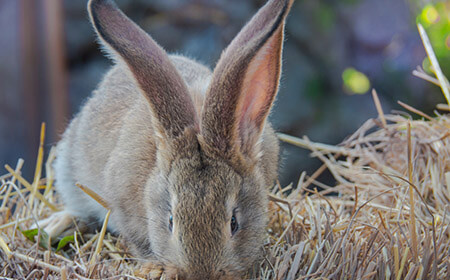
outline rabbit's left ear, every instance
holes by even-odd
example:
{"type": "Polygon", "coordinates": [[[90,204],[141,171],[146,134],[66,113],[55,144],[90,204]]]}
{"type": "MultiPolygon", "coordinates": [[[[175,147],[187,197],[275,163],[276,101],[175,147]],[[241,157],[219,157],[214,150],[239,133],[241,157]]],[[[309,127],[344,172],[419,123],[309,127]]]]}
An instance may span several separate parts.
{"type": "Polygon", "coordinates": [[[201,129],[203,138],[208,148],[223,157],[230,158],[244,156],[251,159],[256,159],[259,149],[255,148],[259,141],[267,117],[278,90],[281,68],[281,59],[285,18],[294,0],[271,0],[263,7],[259,11],[234,39],[222,55],[214,71],[213,78],[207,94],[202,113],[201,129]]]}
{"type": "Polygon", "coordinates": [[[198,131],[198,119],[192,99],[189,94],[187,87],[166,53],[153,39],[120,11],[112,0],[89,0],[88,8],[92,23],[102,43],[119,59],[126,63],[140,88],[142,93],[147,99],[154,117],[153,121],[155,126],[164,138],[169,139],[175,138],[183,134],[186,128],[193,128],[198,131]]]}

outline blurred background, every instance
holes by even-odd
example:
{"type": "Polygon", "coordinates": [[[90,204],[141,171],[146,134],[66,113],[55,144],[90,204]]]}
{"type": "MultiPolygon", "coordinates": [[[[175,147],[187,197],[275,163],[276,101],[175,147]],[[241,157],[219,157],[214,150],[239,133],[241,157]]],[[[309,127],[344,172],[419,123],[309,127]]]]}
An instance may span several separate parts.
{"type": "MultiPolygon", "coordinates": [[[[411,72],[419,65],[429,72],[429,65],[415,24],[420,21],[427,30],[444,73],[450,77],[450,2],[414,0],[297,0],[287,21],[282,81],[276,104],[270,118],[278,131],[300,137],[307,135],[311,140],[335,145],[354,131],[366,120],[377,116],[370,92],[373,87],[377,90],[385,112],[402,109],[395,103],[399,100],[431,114],[436,103],[445,102],[439,88],[413,76],[411,72]]],[[[100,51],[86,13],[86,0],[0,0],[0,163],[15,166],[18,157],[25,158],[24,172],[29,179],[32,175],[38,147],[40,123],[47,122],[46,150],[56,144],[65,127],[112,64],[100,51]]],[[[221,52],[245,23],[266,0],[116,0],[121,9],[168,51],[187,55],[213,68],[221,52]]],[[[283,160],[280,177],[282,185],[297,181],[302,170],[310,174],[322,164],[318,160],[309,158],[309,152],[283,143],[283,160]]],[[[332,182],[325,176],[322,180],[332,182]]]]}

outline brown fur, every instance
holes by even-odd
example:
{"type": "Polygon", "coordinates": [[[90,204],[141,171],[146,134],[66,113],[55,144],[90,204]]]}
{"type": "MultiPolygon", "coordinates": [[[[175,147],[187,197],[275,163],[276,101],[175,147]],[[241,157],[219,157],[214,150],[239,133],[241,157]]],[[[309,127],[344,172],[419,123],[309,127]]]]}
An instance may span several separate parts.
{"type": "Polygon", "coordinates": [[[277,91],[281,67],[281,56],[284,20],[292,2],[285,0],[270,0],[237,36],[223,54],[213,74],[208,68],[182,56],[169,56],[144,32],[126,17],[110,0],[91,0],[88,5],[91,19],[100,39],[116,62],[81,111],[72,121],[58,146],[58,153],[55,165],[57,185],[69,213],[83,219],[95,218],[101,221],[107,211],[75,187],[75,181],[85,185],[99,194],[109,205],[112,210],[109,227],[123,235],[138,256],[164,266],[169,274],[177,274],[183,279],[231,279],[247,272],[261,255],[261,246],[265,234],[267,203],[266,188],[272,185],[277,175],[279,146],[274,131],[266,120],[277,91]],[[231,236],[230,221],[234,213],[240,228],[231,236]],[[173,232],[169,230],[169,215],[173,215],[173,232]]]}

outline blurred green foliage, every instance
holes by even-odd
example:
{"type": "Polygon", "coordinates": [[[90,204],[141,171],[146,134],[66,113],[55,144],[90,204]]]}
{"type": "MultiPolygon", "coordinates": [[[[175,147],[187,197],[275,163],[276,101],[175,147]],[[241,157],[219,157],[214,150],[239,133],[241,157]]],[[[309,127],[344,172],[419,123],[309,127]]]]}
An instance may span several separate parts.
{"type": "Polygon", "coordinates": [[[344,86],[344,88],[347,92],[355,94],[363,94],[367,92],[370,88],[371,85],[369,80],[367,76],[361,72],[360,72],[355,69],[350,67],[351,68],[346,68],[342,74],[342,78],[344,86]]]}
{"type": "Polygon", "coordinates": [[[322,30],[327,31],[331,30],[334,25],[335,25],[336,21],[336,16],[335,11],[334,11],[332,6],[328,4],[323,2],[318,2],[319,8],[315,10],[315,15],[314,17],[316,21],[316,23],[322,30]]]}
{"type": "MultiPolygon", "coordinates": [[[[425,29],[433,47],[436,56],[444,74],[448,77],[450,76],[450,2],[437,2],[439,3],[425,5],[419,14],[416,19],[417,23],[422,24],[425,29]]],[[[422,64],[422,66],[426,72],[432,73],[431,65],[429,59],[425,58],[422,64]]]]}

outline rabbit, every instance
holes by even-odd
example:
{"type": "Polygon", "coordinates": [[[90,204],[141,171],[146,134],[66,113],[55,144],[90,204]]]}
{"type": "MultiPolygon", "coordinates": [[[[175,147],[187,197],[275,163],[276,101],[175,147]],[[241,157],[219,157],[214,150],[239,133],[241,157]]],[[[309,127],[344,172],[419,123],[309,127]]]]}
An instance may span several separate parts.
{"type": "Polygon", "coordinates": [[[279,155],[279,145],[276,135],[267,118],[276,96],[279,85],[285,19],[294,0],[269,0],[238,34],[222,54],[214,70],[184,56],[167,54],[153,39],[133,22],[110,0],[90,0],[88,4],[89,16],[100,43],[114,64],[77,115],[73,118],[57,146],[57,154],[54,166],[57,191],[62,199],[65,208],[60,217],[74,217],[85,221],[94,220],[102,222],[107,210],[77,187],[77,182],[91,189],[105,201],[111,211],[108,229],[122,235],[130,249],[136,256],[161,266],[169,277],[184,279],[236,279],[246,274],[262,256],[262,247],[266,234],[268,203],[267,192],[277,178],[279,155]]]}

